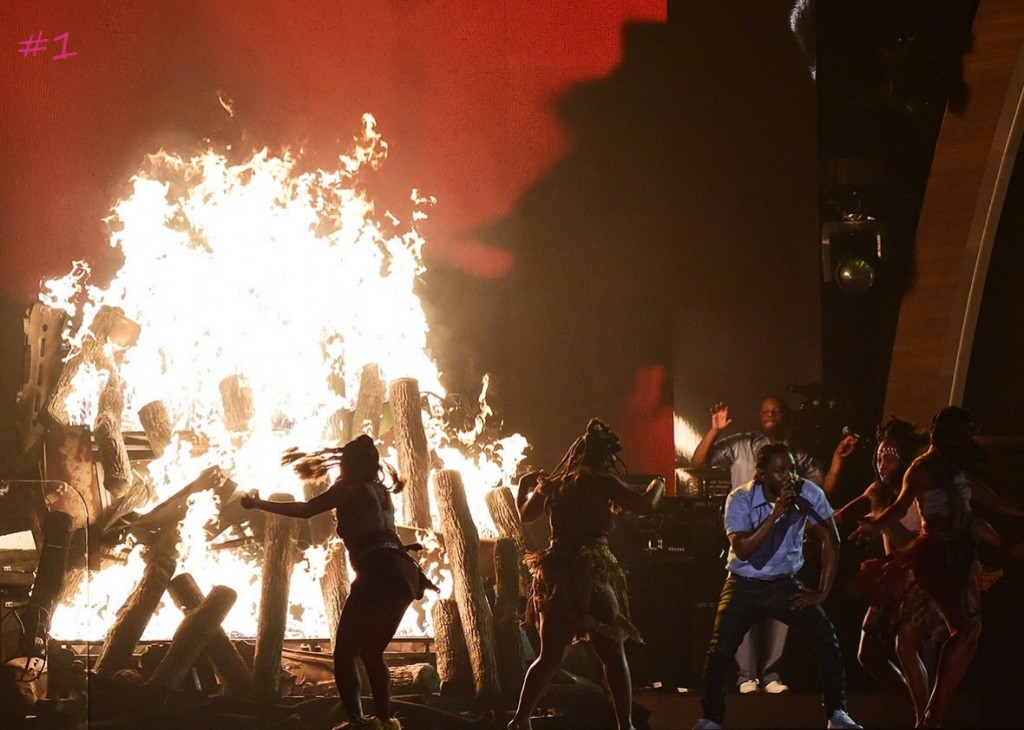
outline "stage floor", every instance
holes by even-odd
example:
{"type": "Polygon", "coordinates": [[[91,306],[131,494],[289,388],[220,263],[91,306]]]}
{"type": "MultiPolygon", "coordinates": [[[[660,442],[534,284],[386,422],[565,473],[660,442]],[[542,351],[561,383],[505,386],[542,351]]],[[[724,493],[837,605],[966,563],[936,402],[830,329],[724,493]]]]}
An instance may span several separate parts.
{"type": "MultiPolygon", "coordinates": [[[[728,697],[724,728],[737,730],[779,728],[825,728],[826,722],[819,694],[789,692],[779,695],[731,693],[728,697]]],[[[692,727],[701,716],[700,698],[697,694],[682,693],[640,692],[633,699],[651,712],[648,721],[652,730],[684,730],[692,727]]],[[[910,706],[889,694],[879,693],[851,693],[848,698],[849,712],[856,721],[866,728],[913,728],[914,720],[910,706]]],[[[955,696],[948,727],[967,728],[1020,727],[1019,718],[1015,723],[1013,717],[1005,717],[1005,722],[999,722],[999,714],[970,696],[955,696]]],[[[1003,715],[1012,715],[1013,702],[1008,700],[1003,715]]]]}

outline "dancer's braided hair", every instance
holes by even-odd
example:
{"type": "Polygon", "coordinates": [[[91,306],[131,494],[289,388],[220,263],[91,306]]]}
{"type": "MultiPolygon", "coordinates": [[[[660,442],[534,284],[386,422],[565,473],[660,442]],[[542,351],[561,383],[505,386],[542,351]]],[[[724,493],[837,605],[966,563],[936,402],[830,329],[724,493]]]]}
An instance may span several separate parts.
{"type": "Polygon", "coordinates": [[[291,465],[298,475],[305,480],[321,479],[327,476],[330,469],[345,463],[344,477],[348,479],[359,479],[384,484],[385,474],[393,484],[389,489],[392,493],[399,493],[404,487],[404,482],[400,479],[396,470],[389,464],[380,460],[379,453],[371,437],[363,434],[341,447],[323,449],[310,453],[302,452],[293,447],[284,452],[281,461],[282,465],[291,465]]]}
{"type": "Polygon", "coordinates": [[[589,422],[584,433],[574,441],[565,455],[551,473],[549,478],[562,477],[583,466],[605,470],[611,470],[623,472],[627,470],[626,465],[617,455],[621,448],[619,438],[609,426],[599,419],[593,418],[589,422]]]}

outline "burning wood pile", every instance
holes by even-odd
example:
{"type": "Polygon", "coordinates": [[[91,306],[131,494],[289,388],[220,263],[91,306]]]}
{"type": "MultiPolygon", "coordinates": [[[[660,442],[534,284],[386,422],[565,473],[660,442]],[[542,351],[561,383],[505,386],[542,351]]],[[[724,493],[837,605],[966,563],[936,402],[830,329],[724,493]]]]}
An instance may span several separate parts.
{"type": "Polygon", "coordinates": [[[518,625],[526,584],[521,554],[544,546],[546,537],[521,524],[510,489],[527,445],[520,435],[478,441],[490,411],[482,393],[477,416],[462,410],[457,425],[427,345],[427,323],[416,292],[423,241],[416,227],[433,201],[413,193],[404,231],[396,215],[376,216],[360,185],[385,158],[386,148],[368,115],[353,155],[339,157],[339,170],[298,172],[296,158],[260,152],[236,164],[212,150],[188,159],[162,152],[152,155],[110,217],[111,243],[124,254],[124,265],[106,289],[89,284],[89,268],[79,261],[65,279],[49,281],[25,320],[26,368],[18,402],[19,436],[34,481],[2,483],[0,515],[0,586],[8,607],[0,627],[3,703],[17,716],[73,725],[85,716],[120,726],[150,726],[202,716],[244,726],[277,718],[290,727],[329,727],[329,712],[298,707],[319,697],[333,707],[329,652],[304,651],[294,643],[324,644],[336,625],[348,590],[349,569],[329,515],[304,522],[242,510],[240,498],[253,487],[277,500],[310,499],[327,485],[303,482],[279,461],[284,448],[341,444],[362,432],[372,435],[407,485],[398,498],[404,539],[431,547],[420,559],[443,593],[413,605],[398,637],[421,637],[429,646],[412,657],[391,653],[394,691],[409,700],[402,712],[411,727],[453,727],[512,704],[533,651],[518,625]]]}
{"type": "MultiPolygon", "coordinates": [[[[154,496],[146,464],[167,449],[173,438],[162,403],[152,401],[139,409],[144,433],[124,432],[115,360],[104,360],[109,372],[93,427],[73,426],[62,415],[75,370],[103,356],[97,343],[62,363],[46,334],[64,329],[56,313],[38,304],[26,318],[30,377],[20,395],[22,437],[28,451],[41,448],[41,481],[13,484],[35,498],[23,511],[35,544],[42,546],[30,597],[4,626],[4,693],[21,717],[72,718],[88,705],[90,717],[135,722],[149,711],[164,716],[169,707],[209,706],[210,698],[232,698],[243,704],[333,695],[330,654],[298,651],[285,645],[290,583],[301,542],[321,545],[332,555],[320,580],[327,623],[335,626],[348,590],[348,567],[328,514],[310,521],[307,535],[298,534],[304,522],[242,510],[238,503],[243,491],[218,466],[205,469],[192,481],[145,512],[135,511],[154,496]],[[215,585],[205,594],[191,574],[177,570],[179,531],[192,495],[209,491],[221,506],[216,519],[205,524],[205,538],[212,542],[227,533],[243,536],[220,542],[224,549],[248,549],[260,556],[262,590],[254,641],[231,639],[221,625],[238,598],[231,586],[215,585]],[[79,655],[49,636],[49,621],[59,602],[73,596],[88,572],[118,559],[117,548],[127,540],[142,547],[145,567],[94,655],[79,655]],[[147,643],[141,640],[155,611],[169,599],[184,616],[168,643],[147,643]]],[[[393,690],[397,696],[415,695],[422,706],[460,704],[463,711],[492,711],[514,704],[531,651],[518,622],[526,583],[521,553],[541,548],[546,536],[520,522],[511,490],[503,486],[487,493],[486,506],[501,537],[481,542],[459,471],[435,469],[432,481],[442,531],[433,534],[428,488],[433,463],[425,434],[419,388],[414,378],[398,379],[385,388],[374,365],[366,367],[354,417],[372,433],[378,429],[383,402],[389,403],[400,472],[406,484],[402,530],[411,540],[432,534],[450,571],[454,597],[437,600],[429,609],[436,651],[424,661],[391,666],[393,690]]],[[[125,347],[140,330],[117,311],[100,310],[89,342],[109,341],[114,330],[125,347]]],[[[225,420],[240,429],[247,419],[247,395],[237,380],[223,386],[225,420]]],[[[307,483],[305,497],[315,496],[325,484],[307,483]]],[[[445,728],[469,721],[459,715],[445,718],[445,728]]],[[[270,499],[291,500],[290,494],[276,494],[270,499]]],[[[322,707],[310,722],[323,721],[322,707]]]]}

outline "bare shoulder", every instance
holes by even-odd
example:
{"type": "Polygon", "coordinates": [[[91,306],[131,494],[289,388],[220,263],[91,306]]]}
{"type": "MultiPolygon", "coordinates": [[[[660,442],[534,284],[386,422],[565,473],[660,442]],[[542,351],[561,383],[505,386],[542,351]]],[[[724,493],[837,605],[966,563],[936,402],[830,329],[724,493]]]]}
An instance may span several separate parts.
{"type": "Polygon", "coordinates": [[[913,492],[917,493],[941,486],[936,475],[932,469],[920,459],[913,462],[906,472],[904,479],[904,486],[913,492]]]}

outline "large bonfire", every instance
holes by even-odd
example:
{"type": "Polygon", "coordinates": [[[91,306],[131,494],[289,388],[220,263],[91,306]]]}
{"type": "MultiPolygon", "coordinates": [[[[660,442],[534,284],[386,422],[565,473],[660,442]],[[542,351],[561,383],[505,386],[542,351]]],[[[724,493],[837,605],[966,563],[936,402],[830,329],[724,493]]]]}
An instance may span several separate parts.
{"type": "MultiPolygon", "coordinates": [[[[282,491],[303,500],[303,482],[279,461],[286,447],[309,449],[336,444],[365,429],[386,437],[386,425],[353,422],[361,377],[368,366],[377,366],[383,383],[411,377],[429,397],[422,415],[433,467],[460,471],[480,534],[494,534],[483,500],[489,488],[512,482],[527,443],[518,434],[475,444],[488,417],[485,379],[475,420],[461,430],[447,425],[440,372],[427,351],[428,323],[414,287],[424,270],[420,224],[433,201],[414,192],[410,221],[376,210],[359,183],[360,175],[384,162],[387,148],[368,114],[353,151],[339,158],[338,169],[300,172],[296,156],[260,151],[239,164],[212,150],[187,158],[164,152],[149,156],[144,169],[132,179],[131,193],[112,208],[110,244],[123,252],[124,265],[105,289],[88,284],[88,266],[78,261],[69,276],[44,283],[42,303],[68,312],[67,357],[74,358],[98,312],[115,307],[140,328],[129,347],[107,346],[106,358],[79,368],[66,404],[66,423],[93,425],[104,389],[116,388],[123,399],[123,429],[141,430],[137,415],[146,404],[161,402],[170,425],[171,442],[134,477],[146,480],[150,498],[136,513],[154,509],[210,467],[217,467],[243,490],[257,489],[263,497],[282,491]],[[225,382],[245,392],[243,421],[226,413],[225,382]]],[[[206,527],[217,519],[220,503],[212,489],[192,494],[184,518],[175,525],[179,571],[191,573],[205,593],[218,584],[237,590],[238,600],[223,625],[238,636],[255,635],[261,582],[252,551],[245,549],[244,525],[210,538],[206,527]]],[[[142,547],[129,537],[119,548],[122,558],[90,573],[73,597],[55,611],[50,631],[58,638],[100,640],[143,571],[142,547]]],[[[292,578],[288,632],[293,636],[330,636],[318,584],[330,551],[315,545],[307,549],[292,578]]],[[[169,638],[182,614],[166,599],[142,638],[169,638]]],[[[430,634],[422,607],[408,616],[400,634],[430,634]]],[[[394,445],[386,438],[380,443],[388,460],[396,464],[394,445]]]]}

